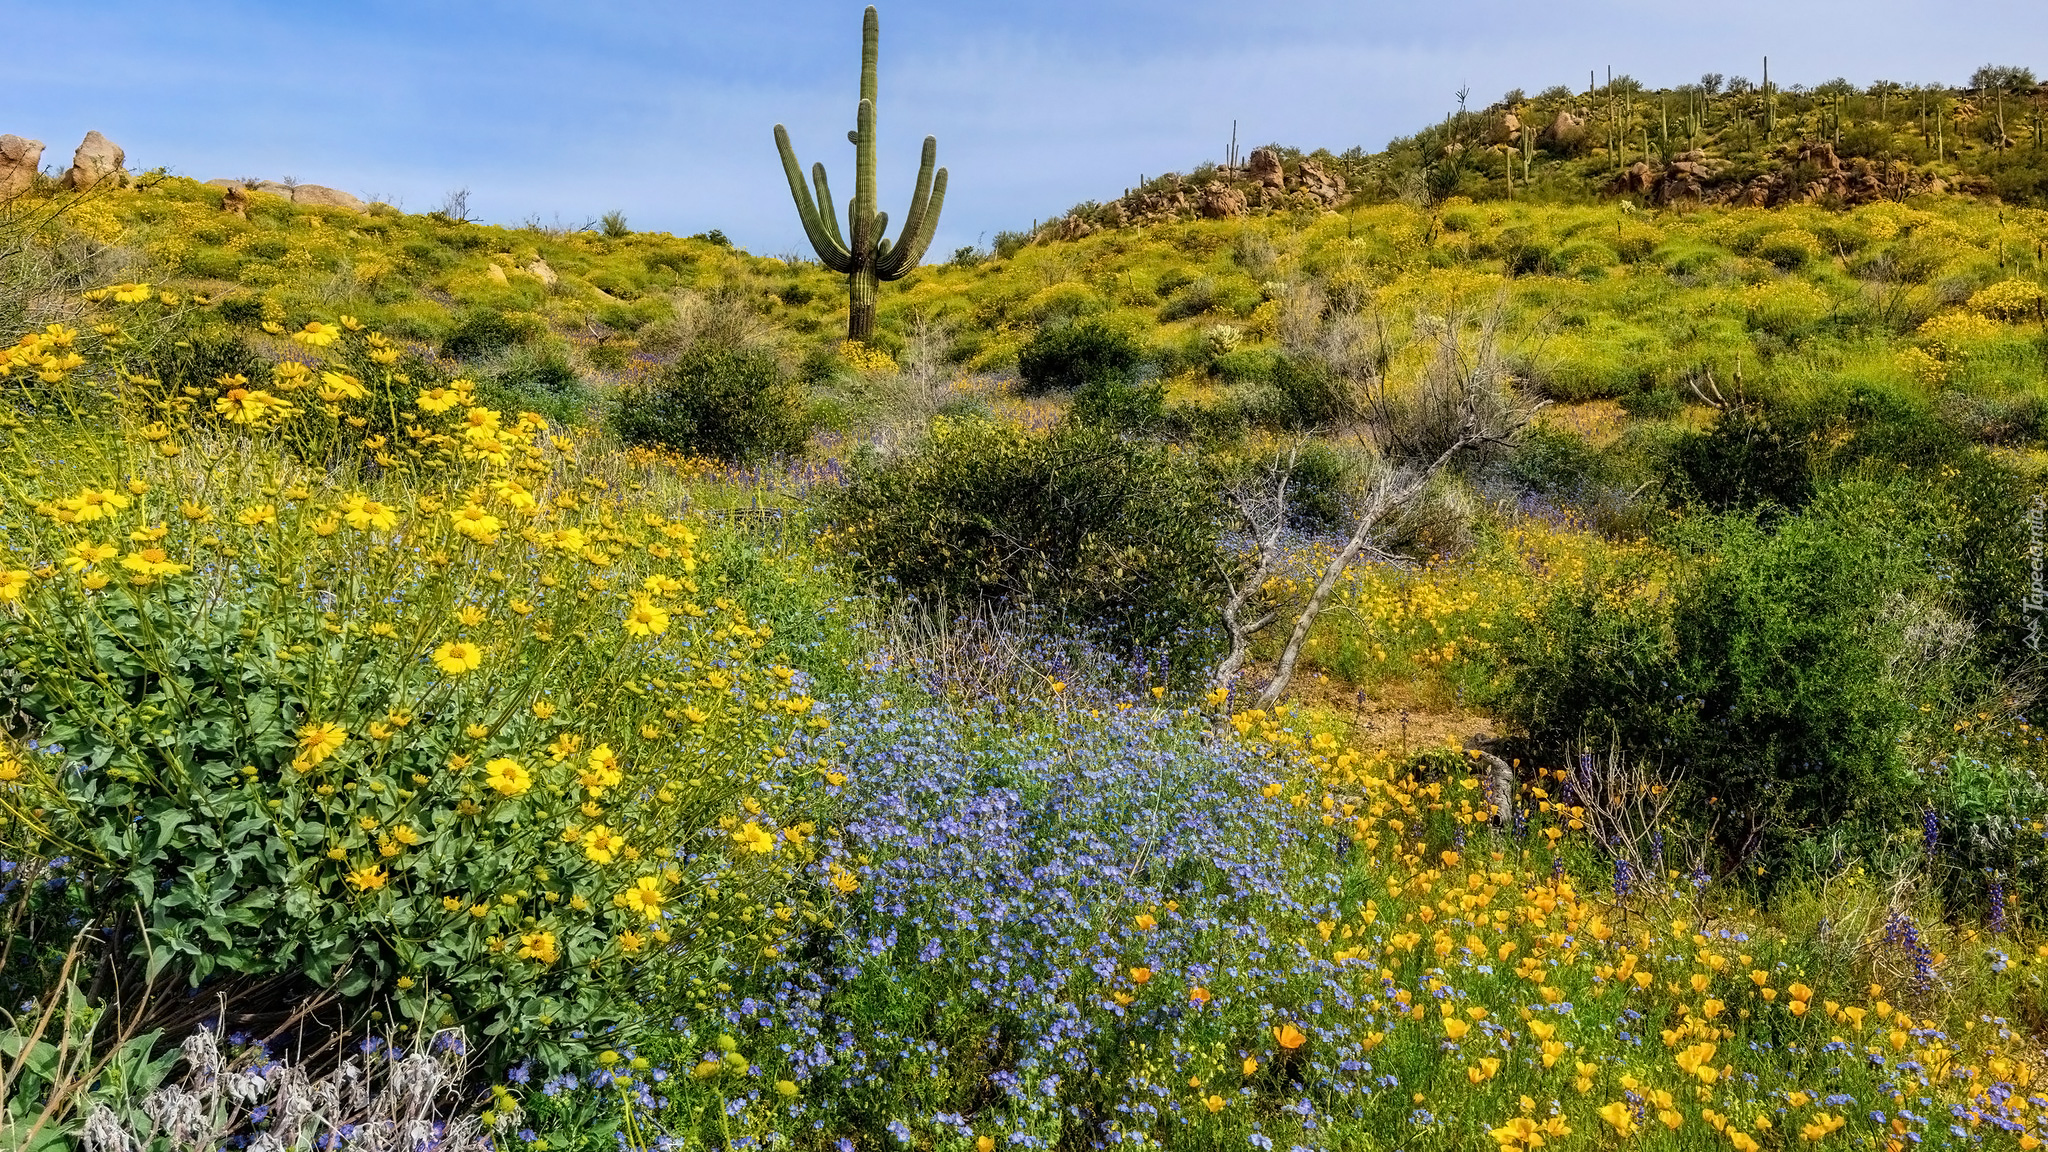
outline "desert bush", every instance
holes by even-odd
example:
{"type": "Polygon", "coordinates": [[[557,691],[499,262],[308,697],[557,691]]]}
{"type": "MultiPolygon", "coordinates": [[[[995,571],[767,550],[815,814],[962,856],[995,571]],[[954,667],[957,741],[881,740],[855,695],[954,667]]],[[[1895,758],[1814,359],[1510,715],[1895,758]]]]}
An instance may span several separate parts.
{"type": "MultiPolygon", "coordinates": [[[[1168,323],[1203,315],[1222,306],[1223,294],[1215,279],[1206,276],[1194,280],[1173,291],[1159,310],[1159,321],[1168,323]]],[[[1162,280],[1162,291],[1166,281],[1162,280]]]]}
{"type": "Polygon", "coordinates": [[[1321,441],[1308,441],[1296,454],[1288,475],[1288,515],[1292,526],[1305,531],[1328,532],[1346,527],[1346,497],[1355,471],[1348,460],[1333,447],[1321,441]]]}
{"type": "Polygon", "coordinates": [[[1050,622],[1099,634],[1122,651],[1163,650],[1184,666],[1209,650],[1222,559],[1217,546],[1219,511],[1211,483],[1164,447],[1121,438],[1108,430],[1075,422],[1042,436],[978,420],[941,420],[927,443],[908,457],[867,467],[824,508],[834,527],[832,539],[859,573],[887,590],[948,612],[985,604],[1040,611],[1050,622]]]}
{"type": "Polygon", "coordinates": [[[1231,347],[1218,353],[1218,343],[1213,333],[1205,333],[1203,343],[1210,371],[1224,383],[1236,385],[1258,385],[1270,383],[1278,367],[1280,357],[1273,349],[1231,347]]]}
{"type": "Polygon", "coordinates": [[[442,353],[451,358],[463,360],[486,355],[529,341],[539,335],[534,326],[498,309],[476,308],[466,312],[458,318],[442,343],[442,353]]]}
{"type": "Polygon", "coordinates": [[[1624,394],[1619,401],[1621,408],[1632,416],[1642,419],[1670,419],[1680,414],[1684,406],[1683,399],[1675,388],[1667,386],[1655,386],[1624,394]]]}
{"type": "MultiPolygon", "coordinates": [[[[134,426],[129,403],[100,404],[128,375],[88,376],[92,361],[55,384],[35,382],[109,425],[81,438],[75,414],[10,420],[4,432],[6,553],[0,564],[7,727],[0,840],[16,862],[68,857],[64,900],[50,914],[108,926],[120,980],[166,971],[199,986],[257,979],[273,1000],[238,1009],[277,1021],[307,992],[330,986],[347,1021],[378,1008],[429,1030],[460,1023],[482,1036],[498,1066],[520,1056],[564,1064],[599,1030],[645,1023],[648,988],[698,973],[724,948],[775,946],[766,908],[801,836],[739,802],[764,786],[775,747],[812,719],[799,679],[768,665],[772,632],[697,575],[699,524],[625,512],[604,469],[579,465],[571,442],[543,434],[541,422],[471,406],[443,452],[373,467],[357,456],[309,467],[287,441],[293,424],[325,420],[314,408],[224,394],[220,403],[262,416],[218,425],[134,426]],[[24,472],[19,462],[43,458],[54,435],[72,445],[61,467],[24,472]]],[[[433,426],[441,397],[421,394],[409,416],[433,426]]]]}
{"type": "Polygon", "coordinates": [[[189,388],[206,392],[217,392],[222,378],[238,376],[260,385],[269,383],[270,367],[268,360],[256,353],[247,339],[224,326],[196,325],[188,329],[167,334],[147,356],[145,372],[159,381],[166,389],[179,392],[189,388]]]}
{"type": "Polygon", "coordinates": [[[1092,319],[1041,328],[1017,354],[1021,391],[1028,395],[1078,388],[1094,382],[1131,382],[1144,362],[1144,351],[1137,339],[1126,330],[1103,321],[1092,319]]]}
{"type": "Polygon", "coordinates": [[[684,353],[652,382],[623,392],[613,419],[614,430],[629,444],[656,445],[731,459],[745,459],[800,450],[807,434],[801,393],[771,353],[697,345],[684,353]]]}
{"type": "Polygon", "coordinates": [[[1770,233],[1757,242],[1752,251],[1755,256],[1769,262],[1784,271],[1792,271],[1803,267],[1821,255],[1820,241],[1810,232],[1796,228],[1787,228],[1770,233]]]}
{"type": "Polygon", "coordinates": [[[1869,830],[1903,813],[1916,795],[1897,743],[1908,714],[1904,687],[1889,675],[1900,638],[1893,598],[1917,594],[1911,547],[1896,529],[1818,510],[1765,527],[1749,515],[1706,516],[1685,521],[1669,541],[1683,562],[1674,570],[1649,559],[1632,561],[1552,589],[1537,611],[1533,628],[1506,636],[1501,649],[1506,678],[1497,703],[1534,745],[1557,750],[1593,746],[1670,765],[1686,777],[1686,810],[1703,826],[1711,825],[1726,868],[1782,863],[1800,838],[1856,820],[1869,830]]]}
{"type": "Polygon", "coordinates": [[[1669,491],[1679,498],[1718,511],[1755,509],[1766,506],[1797,510],[1812,497],[1815,482],[1812,461],[1799,428],[1781,424],[1775,411],[1759,404],[1736,405],[1720,413],[1710,431],[1689,433],[1668,446],[1669,491]]]}
{"type": "Polygon", "coordinates": [[[1539,424],[1525,430],[1503,462],[1505,474],[1516,484],[1544,495],[1570,500],[1580,498],[1610,479],[1611,462],[1581,436],[1571,431],[1548,425],[1539,424]]]}
{"type": "Polygon", "coordinates": [[[581,420],[590,402],[590,395],[582,378],[558,348],[535,349],[523,346],[510,350],[478,384],[477,393],[484,405],[511,411],[531,410],[557,424],[574,424],[581,420]]]}
{"type": "Polygon", "coordinates": [[[1327,363],[1313,356],[1266,354],[1268,367],[1259,382],[1262,386],[1247,406],[1247,415],[1256,423],[1288,432],[1329,428],[1358,414],[1359,403],[1350,383],[1333,371],[1327,363]]]}
{"type": "Polygon", "coordinates": [[[1069,412],[1072,420],[1117,431],[1144,432],[1159,428],[1165,420],[1164,385],[1156,378],[1125,379],[1111,377],[1088,382],[1076,391],[1069,412]]]}

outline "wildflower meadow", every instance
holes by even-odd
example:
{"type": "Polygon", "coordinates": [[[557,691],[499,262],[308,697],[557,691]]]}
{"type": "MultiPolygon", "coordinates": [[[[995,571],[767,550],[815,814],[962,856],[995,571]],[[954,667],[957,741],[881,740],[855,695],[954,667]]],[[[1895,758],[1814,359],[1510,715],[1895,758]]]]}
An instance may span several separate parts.
{"type": "MultiPolygon", "coordinates": [[[[1783,167],[1757,169],[1755,203],[1658,200],[1604,168],[1635,136],[1553,138],[1546,174],[1532,133],[1488,162],[1273,154],[1281,187],[1243,199],[1244,173],[1210,166],[1217,212],[1159,208],[1164,182],[924,265],[946,190],[930,141],[898,248],[880,239],[874,186],[874,10],[868,12],[852,228],[783,152],[812,256],[744,253],[720,235],[482,225],[459,214],[305,204],[152,172],[81,190],[38,177],[0,206],[0,1143],[29,1152],[622,1152],[1146,1149],[1382,1152],[2038,1148],[2048,1135],[2048,753],[2039,730],[2041,487],[2048,437],[2042,210],[1952,193],[1946,140],[1887,196],[1786,198],[1783,167]]],[[[2019,190],[2033,163],[1973,137],[1971,162],[2019,190]]],[[[1786,106],[1819,126],[1843,108],[1804,91],[1786,106]]]]}

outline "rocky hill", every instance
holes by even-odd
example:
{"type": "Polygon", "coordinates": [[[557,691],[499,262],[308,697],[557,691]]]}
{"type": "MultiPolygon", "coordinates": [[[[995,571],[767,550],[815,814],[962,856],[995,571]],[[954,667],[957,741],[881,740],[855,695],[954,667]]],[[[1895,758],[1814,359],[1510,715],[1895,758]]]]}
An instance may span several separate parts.
{"type": "Polygon", "coordinates": [[[1557,87],[1531,97],[1517,89],[1485,109],[1461,109],[1415,135],[1393,141],[1382,151],[1309,152],[1274,144],[1182,173],[1166,173],[1107,202],[1086,202],[1034,228],[1031,239],[1076,239],[1102,229],[1290,211],[1320,211],[1395,199],[1423,206],[1453,197],[1573,202],[1623,198],[1647,208],[1754,207],[1806,204],[1840,207],[1926,195],[1968,195],[2024,205],[2048,204],[2048,89],[2025,68],[1986,66],[1964,87],[1913,87],[1882,81],[1862,87],[1837,79],[1808,90],[1709,74],[1694,84],[1652,91],[1623,75],[1580,92],[1557,87]]]}

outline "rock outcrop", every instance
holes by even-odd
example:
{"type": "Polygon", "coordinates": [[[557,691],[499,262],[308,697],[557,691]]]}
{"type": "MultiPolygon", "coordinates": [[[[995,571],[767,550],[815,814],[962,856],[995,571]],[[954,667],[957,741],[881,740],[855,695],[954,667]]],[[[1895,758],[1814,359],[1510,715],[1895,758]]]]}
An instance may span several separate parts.
{"type": "Polygon", "coordinates": [[[363,201],[343,191],[314,184],[289,184],[277,181],[261,180],[252,182],[218,179],[207,182],[207,186],[226,190],[241,189],[245,196],[251,193],[279,197],[300,206],[337,208],[359,213],[367,212],[368,207],[363,201]]]}
{"type": "Polygon", "coordinates": [[[1773,158],[1768,169],[1743,182],[1727,175],[1728,164],[1697,150],[1680,153],[1664,166],[1639,161],[1615,177],[1605,188],[1610,195],[1632,196],[1659,207],[1720,204],[1736,207],[1772,207],[1797,203],[1823,203],[1851,206],[1916,194],[1945,192],[1947,185],[1900,160],[1889,163],[1859,157],[1843,159],[1828,142],[1788,145],[1773,158]]]}
{"type": "Polygon", "coordinates": [[[230,185],[223,193],[222,211],[242,219],[246,220],[250,194],[240,184],[230,185]]]}
{"type": "Polygon", "coordinates": [[[1542,134],[1546,144],[1569,147],[1576,144],[1583,139],[1586,131],[1582,121],[1567,111],[1560,109],[1552,123],[1542,134]]]}
{"type": "Polygon", "coordinates": [[[1248,175],[1260,188],[1277,193],[1285,190],[1285,177],[1283,163],[1277,151],[1271,148],[1261,147],[1253,150],[1248,156],[1248,175]]]}
{"type": "Polygon", "coordinates": [[[0,200],[10,199],[33,188],[40,166],[40,161],[45,145],[40,141],[11,135],[0,135],[0,200]]]}
{"type": "Polygon", "coordinates": [[[1051,239],[1069,241],[1081,239],[1094,233],[1097,229],[1085,219],[1073,212],[1047,226],[1051,239]]]}
{"type": "Polygon", "coordinates": [[[1199,210],[1202,217],[1210,219],[1226,219],[1244,216],[1248,210],[1248,203],[1244,193],[1219,181],[1213,181],[1202,189],[1199,210]]]}
{"type": "Polygon", "coordinates": [[[557,286],[559,280],[558,276],[542,257],[537,257],[523,269],[529,274],[540,280],[544,285],[551,289],[557,286]]]}
{"type": "Polygon", "coordinates": [[[111,179],[117,187],[126,183],[125,152],[95,129],[88,132],[74,153],[73,164],[63,177],[65,184],[74,191],[85,191],[111,179]]]}
{"type": "Polygon", "coordinates": [[[367,205],[359,199],[343,191],[319,185],[301,184],[292,188],[292,199],[295,204],[310,206],[338,208],[360,213],[367,211],[367,205]]]}
{"type": "Polygon", "coordinates": [[[1347,188],[1342,175],[1326,172],[1315,160],[1305,159],[1300,162],[1298,169],[1298,188],[1326,208],[1334,207],[1343,200],[1347,188]]]}

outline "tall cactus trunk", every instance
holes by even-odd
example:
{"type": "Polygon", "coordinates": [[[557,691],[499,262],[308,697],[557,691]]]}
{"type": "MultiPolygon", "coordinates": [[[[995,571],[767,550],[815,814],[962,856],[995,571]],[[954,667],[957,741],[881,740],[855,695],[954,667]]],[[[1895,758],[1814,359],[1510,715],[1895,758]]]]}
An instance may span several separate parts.
{"type": "Polygon", "coordinates": [[[865,342],[873,336],[879,276],[871,261],[864,266],[855,268],[848,276],[849,297],[848,340],[865,342]]]}

